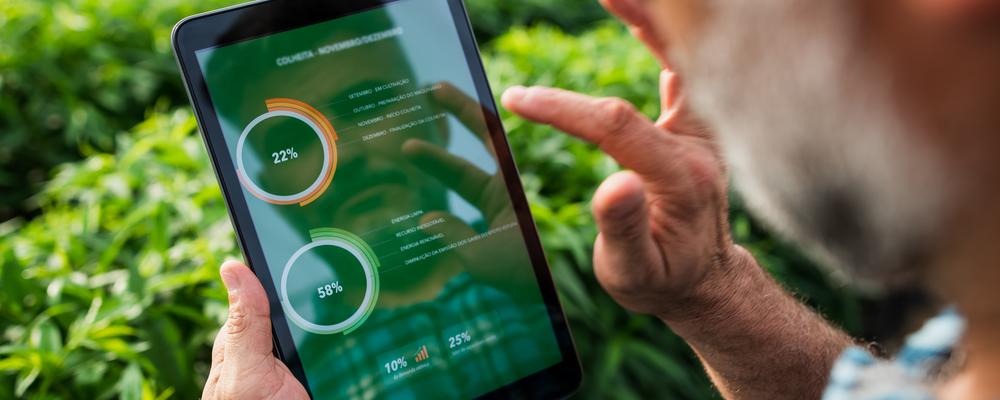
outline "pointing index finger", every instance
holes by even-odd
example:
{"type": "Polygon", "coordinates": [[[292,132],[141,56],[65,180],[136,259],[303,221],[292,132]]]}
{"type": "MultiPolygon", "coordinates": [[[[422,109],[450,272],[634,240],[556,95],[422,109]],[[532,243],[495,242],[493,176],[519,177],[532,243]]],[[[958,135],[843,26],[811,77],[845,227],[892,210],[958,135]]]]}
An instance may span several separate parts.
{"type": "Polygon", "coordinates": [[[502,102],[506,108],[527,119],[552,126],[560,130],[597,145],[624,166],[648,177],[663,176],[668,160],[676,156],[680,142],[676,137],[667,134],[656,126],[629,103],[621,99],[609,98],[595,98],[560,89],[541,87],[513,87],[503,94],[502,102]]]}

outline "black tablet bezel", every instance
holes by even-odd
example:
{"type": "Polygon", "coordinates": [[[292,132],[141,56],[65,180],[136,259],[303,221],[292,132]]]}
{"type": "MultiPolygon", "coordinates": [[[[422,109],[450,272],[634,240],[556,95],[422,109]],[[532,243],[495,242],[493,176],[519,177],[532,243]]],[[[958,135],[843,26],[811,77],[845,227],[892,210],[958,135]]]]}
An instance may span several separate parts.
{"type": "MultiPolygon", "coordinates": [[[[253,271],[268,271],[263,251],[252,223],[250,214],[206,84],[195,54],[199,50],[240,42],[327,21],[401,1],[427,1],[423,0],[373,0],[333,1],[265,0],[235,6],[186,18],[175,26],[172,37],[172,44],[207,148],[244,255],[253,271]],[[260,22],[249,25],[246,21],[260,22]]],[[[516,398],[543,399],[565,397],[573,393],[580,385],[582,373],[566,318],[559,301],[511,151],[497,111],[464,4],[459,0],[445,0],[449,4],[471,74],[487,118],[487,123],[497,156],[520,227],[532,261],[534,270],[562,356],[561,362],[479,397],[485,399],[516,398]]],[[[292,340],[288,324],[276,295],[275,285],[269,273],[257,273],[269,295],[276,353],[309,391],[309,386],[292,340]]]]}

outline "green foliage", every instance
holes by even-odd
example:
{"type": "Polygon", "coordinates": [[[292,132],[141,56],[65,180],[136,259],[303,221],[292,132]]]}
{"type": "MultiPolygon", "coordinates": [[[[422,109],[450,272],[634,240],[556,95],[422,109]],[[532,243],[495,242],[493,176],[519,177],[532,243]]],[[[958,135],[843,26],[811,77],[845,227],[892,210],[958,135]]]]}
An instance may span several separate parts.
{"type": "Polygon", "coordinates": [[[159,98],[174,104],[183,104],[185,97],[170,50],[169,37],[172,24],[184,16],[230,2],[218,0],[204,0],[197,3],[181,0],[7,0],[0,3],[0,66],[0,166],[0,221],[24,213],[32,208],[26,200],[48,176],[50,168],[60,163],[77,159],[83,154],[111,150],[117,133],[134,125],[143,119],[148,108],[159,98]]]}
{"type": "MultiPolygon", "coordinates": [[[[217,277],[217,265],[239,252],[213,174],[188,108],[152,107],[158,98],[171,105],[184,101],[166,43],[169,26],[183,14],[193,11],[179,0],[143,1],[16,1],[0,3],[0,35],[20,39],[0,42],[0,192],[24,183],[25,170],[49,168],[53,163],[87,154],[87,159],[61,165],[36,198],[42,213],[30,221],[12,220],[0,225],[0,398],[196,398],[208,370],[210,342],[225,316],[225,296],[217,277]],[[27,160],[34,151],[44,160],[27,160]]],[[[589,214],[589,199],[600,181],[619,167],[595,148],[544,126],[532,125],[505,113],[503,117],[586,371],[583,398],[660,398],[705,399],[717,396],[688,348],[655,319],[626,313],[605,295],[593,278],[590,259],[596,230],[589,214]]],[[[657,65],[620,25],[601,24],[578,36],[554,27],[514,28],[484,47],[487,70],[497,92],[512,84],[552,85],[597,95],[625,97],[651,116],[657,112],[657,65]]],[[[737,199],[732,216],[735,238],[752,250],[778,278],[827,315],[853,331],[859,328],[856,297],[832,285],[801,256],[770,237],[743,212],[737,199]]],[[[573,3],[539,0],[522,3],[470,0],[472,19],[488,36],[506,31],[508,23],[555,19],[574,31],[600,15],[591,1],[573,3]]]]}
{"type": "Polygon", "coordinates": [[[513,26],[527,26],[539,23],[554,25],[565,31],[577,32],[587,28],[595,22],[607,18],[608,14],[596,0],[464,0],[477,37],[480,41],[485,43],[504,33],[513,26]]]}
{"type": "Polygon", "coordinates": [[[204,380],[211,337],[225,314],[225,295],[217,281],[217,265],[236,252],[234,239],[216,183],[189,110],[155,115],[126,135],[120,135],[117,153],[93,155],[84,161],[63,166],[42,194],[44,214],[21,228],[6,225],[0,248],[0,283],[0,328],[4,344],[0,349],[0,388],[12,387],[15,397],[58,398],[120,398],[196,397],[204,380]]]}

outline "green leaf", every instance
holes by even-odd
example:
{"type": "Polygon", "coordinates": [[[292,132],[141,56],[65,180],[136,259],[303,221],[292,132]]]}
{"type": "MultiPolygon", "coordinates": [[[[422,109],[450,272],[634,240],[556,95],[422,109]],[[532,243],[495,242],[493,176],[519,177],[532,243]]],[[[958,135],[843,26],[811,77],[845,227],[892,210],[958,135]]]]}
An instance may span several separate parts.
{"type": "Polygon", "coordinates": [[[40,357],[36,354],[31,360],[31,369],[22,369],[21,373],[18,374],[15,387],[15,396],[20,397],[26,393],[29,387],[33,384],[40,374],[42,370],[42,367],[40,357]]]}
{"type": "Polygon", "coordinates": [[[130,363],[126,368],[122,374],[119,384],[120,398],[123,400],[142,400],[143,396],[143,379],[142,372],[138,364],[134,363],[130,363]]]}
{"type": "Polygon", "coordinates": [[[42,319],[35,327],[32,331],[30,337],[30,344],[40,350],[50,353],[56,354],[61,352],[63,347],[62,336],[57,326],[47,319],[42,319]]]}
{"type": "Polygon", "coordinates": [[[18,371],[30,367],[31,363],[27,360],[18,356],[8,357],[9,358],[0,359],[0,371],[18,371]]]}

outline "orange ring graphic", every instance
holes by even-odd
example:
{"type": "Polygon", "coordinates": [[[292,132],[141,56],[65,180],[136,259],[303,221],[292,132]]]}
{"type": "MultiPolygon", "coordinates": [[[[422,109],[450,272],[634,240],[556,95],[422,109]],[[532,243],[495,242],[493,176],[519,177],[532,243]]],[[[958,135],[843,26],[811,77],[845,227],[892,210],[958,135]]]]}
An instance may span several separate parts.
{"type": "Polygon", "coordinates": [[[332,124],[323,114],[313,107],[303,102],[287,98],[266,99],[265,103],[268,113],[259,117],[249,125],[242,135],[237,150],[239,179],[245,188],[256,197],[271,204],[284,205],[298,204],[305,206],[315,201],[328,189],[336,172],[338,157],[336,142],[339,138],[332,124]],[[250,129],[258,123],[264,120],[276,116],[291,116],[309,121],[312,128],[317,129],[317,134],[321,137],[325,151],[328,156],[316,183],[311,185],[312,189],[292,196],[279,196],[268,193],[256,186],[247,175],[242,165],[242,144],[250,129]]]}

